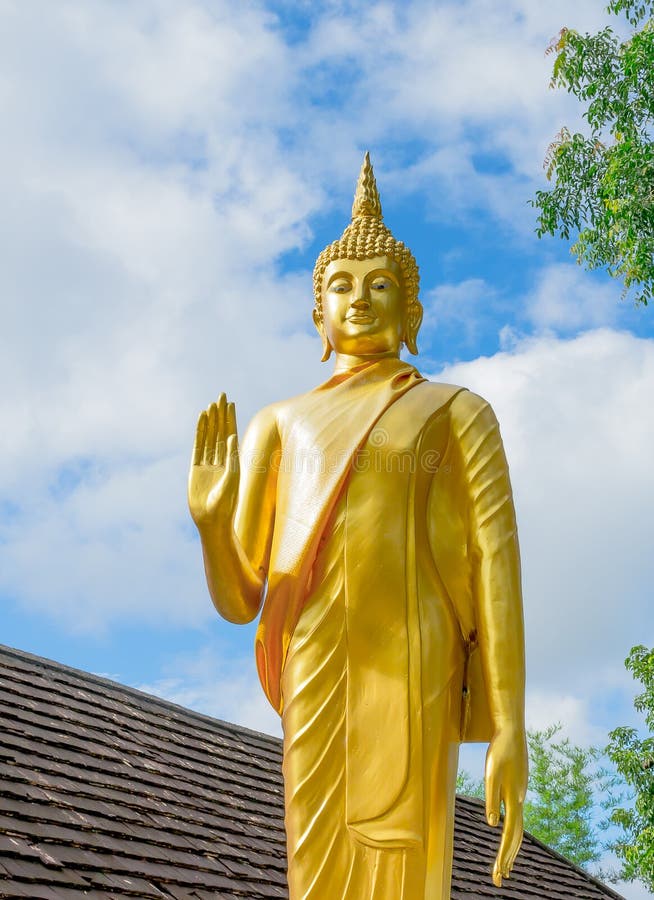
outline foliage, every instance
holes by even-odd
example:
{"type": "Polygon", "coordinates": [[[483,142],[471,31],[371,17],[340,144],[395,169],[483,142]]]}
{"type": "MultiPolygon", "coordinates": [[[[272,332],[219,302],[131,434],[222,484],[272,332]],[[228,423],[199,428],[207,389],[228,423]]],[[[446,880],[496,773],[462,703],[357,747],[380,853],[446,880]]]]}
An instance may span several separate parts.
{"type": "Polygon", "coordinates": [[[457,774],[456,793],[464,796],[471,797],[483,800],[485,795],[484,784],[483,780],[475,780],[466,770],[462,770],[457,774]]]}
{"type": "MultiPolygon", "coordinates": [[[[602,754],[598,749],[578,747],[568,739],[558,737],[561,727],[558,723],[544,730],[529,730],[527,736],[530,767],[528,791],[524,808],[525,829],[535,837],[577,865],[587,868],[598,861],[604,849],[603,832],[606,826],[604,808],[611,804],[613,788],[617,786],[617,780],[601,765],[602,754]]],[[[483,782],[477,782],[464,770],[457,779],[457,791],[465,795],[484,798],[483,782]]]]}
{"type": "Polygon", "coordinates": [[[545,161],[547,178],[554,183],[552,190],[538,191],[532,205],[539,209],[537,236],[558,234],[567,240],[573,231],[578,238],[570,250],[587,269],[606,267],[610,275],[623,280],[623,296],[633,290],[635,302],[646,304],[653,298],[654,284],[654,1],[613,0],[606,9],[612,14],[622,13],[632,27],[642,26],[623,41],[609,26],[594,34],[582,34],[564,27],[547,50],[556,54],[550,86],[564,88],[584,104],[589,134],[572,133],[564,126],[549,147],[545,161]]]}
{"type": "Polygon", "coordinates": [[[530,766],[529,788],[524,810],[525,830],[579,866],[586,867],[598,861],[602,853],[603,845],[600,836],[601,827],[597,819],[602,804],[597,796],[608,776],[600,767],[601,752],[595,748],[583,748],[574,744],[567,738],[555,740],[562,726],[556,725],[542,731],[531,731],[528,735],[530,766]]]}
{"type": "Polygon", "coordinates": [[[644,690],[634,701],[635,709],[644,714],[648,737],[640,737],[635,728],[619,727],[612,731],[607,751],[617,770],[634,793],[634,804],[632,808],[613,810],[611,821],[622,829],[622,837],[611,845],[622,862],[621,877],[628,881],[639,879],[654,893],[654,649],[637,646],[632,649],[626,661],[626,665],[636,679],[642,683],[644,690]]]}

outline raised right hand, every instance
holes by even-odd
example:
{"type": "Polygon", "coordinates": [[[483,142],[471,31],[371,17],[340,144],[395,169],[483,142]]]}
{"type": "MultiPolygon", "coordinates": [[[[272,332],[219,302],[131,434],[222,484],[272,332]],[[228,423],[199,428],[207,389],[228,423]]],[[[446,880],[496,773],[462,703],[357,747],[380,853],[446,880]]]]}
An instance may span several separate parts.
{"type": "Polygon", "coordinates": [[[235,408],[234,403],[228,403],[223,392],[217,403],[213,403],[199,415],[188,482],[188,502],[192,518],[199,529],[213,526],[230,528],[237,501],[240,477],[235,408]]]}

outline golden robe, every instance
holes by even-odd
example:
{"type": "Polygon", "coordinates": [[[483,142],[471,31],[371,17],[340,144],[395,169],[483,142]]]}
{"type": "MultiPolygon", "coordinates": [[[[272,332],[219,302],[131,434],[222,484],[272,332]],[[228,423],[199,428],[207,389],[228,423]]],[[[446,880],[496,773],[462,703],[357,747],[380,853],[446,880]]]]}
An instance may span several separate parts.
{"type": "Polygon", "coordinates": [[[507,628],[521,612],[518,545],[508,472],[495,417],[486,402],[461,388],[425,382],[411,366],[387,359],[330,383],[281,407],[278,426],[287,464],[279,471],[278,496],[290,515],[275,525],[267,597],[257,638],[257,660],[266,692],[282,714],[290,900],[354,897],[358,900],[444,900],[449,897],[454,793],[459,742],[491,739],[487,698],[476,649],[476,605],[481,591],[496,591],[507,628]],[[312,458],[316,471],[306,471],[306,458],[312,458]],[[508,584],[517,585],[517,591],[497,592],[508,584]],[[294,491],[295,504],[285,505],[294,491]]]}

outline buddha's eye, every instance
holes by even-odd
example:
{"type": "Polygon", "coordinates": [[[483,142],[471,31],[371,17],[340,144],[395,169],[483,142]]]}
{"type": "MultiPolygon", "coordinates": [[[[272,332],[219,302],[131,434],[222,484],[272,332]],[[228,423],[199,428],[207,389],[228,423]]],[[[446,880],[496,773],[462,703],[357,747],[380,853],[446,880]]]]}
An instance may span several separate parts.
{"type": "Polygon", "coordinates": [[[333,292],[342,294],[348,292],[351,288],[350,283],[346,281],[336,281],[330,285],[329,290],[333,292]]]}
{"type": "Polygon", "coordinates": [[[377,291],[386,291],[390,286],[390,282],[386,280],[375,280],[371,286],[372,290],[377,291]]]}

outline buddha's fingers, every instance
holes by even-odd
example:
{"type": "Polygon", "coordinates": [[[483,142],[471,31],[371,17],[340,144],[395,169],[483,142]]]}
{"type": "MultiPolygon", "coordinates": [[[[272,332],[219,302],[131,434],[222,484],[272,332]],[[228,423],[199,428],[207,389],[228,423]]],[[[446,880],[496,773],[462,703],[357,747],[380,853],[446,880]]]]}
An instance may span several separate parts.
{"type": "Polygon", "coordinates": [[[196,428],[192,457],[192,465],[200,465],[203,461],[207,428],[207,415],[206,411],[202,411],[199,416],[196,428]]]}
{"type": "Polygon", "coordinates": [[[223,467],[225,463],[226,447],[226,398],[225,393],[221,393],[218,400],[217,407],[217,428],[213,462],[215,466],[223,467]]]}
{"type": "Polygon", "coordinates": [[[495,762],[490,757],[487,764],[486,785],[486,815],[488,823],[491,827],[497,826],[500,818],[500,780],[497,774],[495,762]]]}
{"type": "Polygon", "coordinates": [[[203,464],[210,465],[214,464],[218,426],[218,411],[216,403],[212,403],[208,410],[207,434],[206,435],[203,460],[203,464]]]}
{"type": "Polygon", "coordinates": [[[226,438],[226,411],[227,403],[225,394],[224,392],[219,395],[217,403],[218,411],[218,435],[220,439],[225,440],[226,438]]]}
{"type": "Polygon", "coordinates": [[[226,434],[227,438],[232,435],[237,436],[237,428],[235,406],[234,402],[228,402],[226,409],[226,434]]]}
{"type": "Polygon", "coordinates": [[[240,466],[237,436],[233,434],[227,438],[226,446],[227,456],[225,466],[228,480],[236,480],[237,483],[240,472],[240,466]]]}
{"type": "Polygon", "coordinates": [[[522,812],[520,815],[520,825],[519,830],[515,837],[516,838],[512,846],[511,852],[508,859],[508,870],[511,871],[514,865],[516,857],[521,847],[524,834],[524,831],[522,823],[522,812]]]}
{"type": "Polygon", "coordinates": [[[502,876],[500,866],[497,858],[494,863],[492,874],[492,878],[493,882],[496,887],[501,888],[502,886],[502,876]]]}
{"type": "Polygon", "coordinates": [[[511,798],[505,802],[505,814],[502,837],[494,869],[494,880],[497,869],[501,877],[508,879],[518,851],[521,845],[523,836],[522,804],[511,798]]]}

